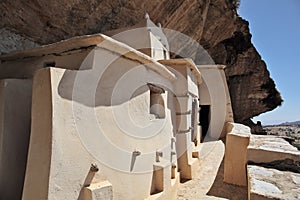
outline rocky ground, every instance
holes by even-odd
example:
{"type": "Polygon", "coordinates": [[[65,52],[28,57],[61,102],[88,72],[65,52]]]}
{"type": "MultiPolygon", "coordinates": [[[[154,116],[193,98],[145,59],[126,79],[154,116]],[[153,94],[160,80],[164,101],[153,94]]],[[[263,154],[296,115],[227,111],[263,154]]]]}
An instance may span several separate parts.
{"type": "Polygon", "coordinates": [[[281,125],[265,126],[264,129],[267,133],[269,135],[275,135],[283,137],[287,140],[294,146],[296,146],[300,151],[300,124],[295,124],[293,125],[281,125]]]}

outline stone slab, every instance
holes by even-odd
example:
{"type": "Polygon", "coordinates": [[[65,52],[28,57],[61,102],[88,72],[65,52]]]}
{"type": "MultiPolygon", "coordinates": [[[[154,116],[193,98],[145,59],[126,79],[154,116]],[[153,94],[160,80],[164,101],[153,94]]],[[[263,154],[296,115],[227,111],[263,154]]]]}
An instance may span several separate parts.
{"type": "Polygon", "coordinates": [[[300,198],[300,174],[287,171],[279,171],[279,170],[252,165],[247,165],[248,181],[248,199],[251,200],[274,199],[287,199],[291,200],[300,198]]]}

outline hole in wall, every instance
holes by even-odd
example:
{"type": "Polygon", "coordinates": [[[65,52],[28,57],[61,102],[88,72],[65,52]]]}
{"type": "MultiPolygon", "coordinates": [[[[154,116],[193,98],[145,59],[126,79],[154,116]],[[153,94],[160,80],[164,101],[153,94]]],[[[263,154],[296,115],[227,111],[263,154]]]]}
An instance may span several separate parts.
{"type": "Polygon", "coordinates": [[[56,66],[56,62],[52,61],[48,61],[50,62],[44,62],[43,66],[44,68],[49,67],[55,67],[56,66]]]}

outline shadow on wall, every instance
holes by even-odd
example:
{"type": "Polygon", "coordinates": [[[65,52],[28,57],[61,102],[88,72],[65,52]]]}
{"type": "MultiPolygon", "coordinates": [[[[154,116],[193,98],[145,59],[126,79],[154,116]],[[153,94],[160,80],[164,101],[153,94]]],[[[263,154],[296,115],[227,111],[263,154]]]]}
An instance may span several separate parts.
{"type": "Polygon", "coordinates": [[[233,185],[226,183],[223,181],[224,177],[224,159],[223,159],[221,164],[217,173],[217,175],[212,186],[207,194],[207,195],[217,197],[234,200],[247,199],[248,193],[247,194],[248,191],[246,186],[239,186],[233,185]]]}
{"type": "MultiPolygon", "coordinates": [[[[91,80],[92,70],[86,71],[65,71],[61,80],[59,84],[58,90],[58,94],[63,98],[82,104],[89,107],[108,106],[115,106],[120,105],[148,91],[149,89],[146,84],[145,87],[139,87],[132,95],[128,94],[124,95],[121,94],[117,96],[113,94],[115,85],[107,86],[105,78],[100,78],[99,82],[94,84],[91,80]],[[112,99],[113,96],[116,99],[112,99]]],[[[122,91],[125,93],[127,91],[122,91]]]]}

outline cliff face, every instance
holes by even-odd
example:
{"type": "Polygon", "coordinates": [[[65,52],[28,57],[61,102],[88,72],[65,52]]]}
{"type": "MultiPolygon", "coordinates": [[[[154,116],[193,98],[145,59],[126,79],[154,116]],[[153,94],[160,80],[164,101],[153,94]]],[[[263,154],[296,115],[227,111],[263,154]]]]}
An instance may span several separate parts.
{"type": "Polygon", "coordinates": [[[273,81],[270,76],[265,64],[251,42],[251,34],[249,33],[248,22],[237,16],[232,0],[154,0],[150,1],[132,0],[54,0],[50,2],[45,0],[32,0],[28,1],[18,0],[13,1],[3,0],[0,4],[0,29],[8,30],[22,38],[12,42],[10,38],[0,33],[1,40],[0,45],[0,54],[11,50],[27,48],[26,41],[31,45],[35,43],[46,44],[74,36],[102,32],[113,29],[131,26],[138,23],[147,11],[154,22],[160,22],[164,27],[179,31],[191,37],[201,44],[209,53],[214,60],[216,64],[227,64],[226,74],[231,95],[235,120],[239,122],[246,122],[249,118],[273,109],[280,105],[282,101],[273,81]],[[2,43],[22,43],[10,46],[2,43]]]}

